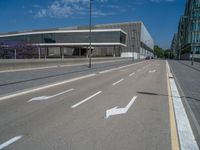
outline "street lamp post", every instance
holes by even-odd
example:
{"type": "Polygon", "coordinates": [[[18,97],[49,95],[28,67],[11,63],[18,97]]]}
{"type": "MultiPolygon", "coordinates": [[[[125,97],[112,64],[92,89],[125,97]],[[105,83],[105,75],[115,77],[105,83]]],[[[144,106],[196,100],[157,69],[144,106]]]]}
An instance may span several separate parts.
{"type": "Polygon", "coordinates": [[[90,10],[89,15],[89,68],[91,68],[91,56],[92,52],[91,47],[92,49],[91,44],[91,35],[92,21],[92,0],[90,0],[89,3],[90,10]]]}

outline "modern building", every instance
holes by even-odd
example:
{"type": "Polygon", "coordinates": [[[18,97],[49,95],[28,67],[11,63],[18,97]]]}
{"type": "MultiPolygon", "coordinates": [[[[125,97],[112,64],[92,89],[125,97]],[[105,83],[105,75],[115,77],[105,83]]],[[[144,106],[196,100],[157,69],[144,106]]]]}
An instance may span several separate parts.
{"type": "Polygon", "coordinates": [[[186,3],[184,16],[182,16],[179,22],[177,37],[176,42],[172,44],[175,45],[176,49],[177,58],[182,59],[190,59],[193,55],[196,59],[200,58],[200,1],[198,0],[187,0],[186,3]]]}
{"type": "MultiPolygon", "coordinates": [[[[92,26],[91,40],[92,50],[92,55],[97,57],[102,56],[125,57],[133,57],[133,55],[135,59],[142,59],[148,56],[153,55],[153,51],[154,43],[152,38],[146,28],[142,22],[130,22],[126,23],[106,24],[92,26]]],[[[80,56],[84,57],[88,56],[89,40],[89,30],[87,26],[79,26],[77,27],[71,27],[55,29],[47,30],[38,30],[22,32],[0,34],[0,39],[1,43],[9,43],[10,41],[27,43],[25,45],[31,45],[37,47],[39,57],[55,57],[62,56],[60,57],[80,56]]]]}
{"type": "Polygon", "coordinates": [[[175,33],[173,37],[172,43],[171,44],[171,48],[172,52],[176,54],[177,46],[177,39],[178,41],[177,36],[178,38],[177,33],[175,33]]]}

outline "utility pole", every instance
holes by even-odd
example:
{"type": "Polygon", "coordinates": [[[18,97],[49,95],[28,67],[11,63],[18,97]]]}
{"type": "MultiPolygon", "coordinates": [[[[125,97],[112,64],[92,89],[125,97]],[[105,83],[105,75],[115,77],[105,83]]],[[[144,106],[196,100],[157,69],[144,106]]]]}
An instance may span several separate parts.
{"type": "Polygon", "coordinates": [[[92,52],[91,41],[91,36],[92,22],[92,0],[90,0],[89,3],[90,10],[89,13],[89,68],[91,68],[91,56],[92,52]]]}

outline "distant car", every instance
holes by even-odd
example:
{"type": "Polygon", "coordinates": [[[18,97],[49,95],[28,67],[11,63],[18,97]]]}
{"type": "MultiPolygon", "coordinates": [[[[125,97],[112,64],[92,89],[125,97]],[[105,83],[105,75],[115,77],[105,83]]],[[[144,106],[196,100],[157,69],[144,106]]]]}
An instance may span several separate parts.
{"type": "Polygon", "coordinates": [[[152,57],[148,56],[144,59],[148,60],[151,59],[151,58],[152,57]]]}

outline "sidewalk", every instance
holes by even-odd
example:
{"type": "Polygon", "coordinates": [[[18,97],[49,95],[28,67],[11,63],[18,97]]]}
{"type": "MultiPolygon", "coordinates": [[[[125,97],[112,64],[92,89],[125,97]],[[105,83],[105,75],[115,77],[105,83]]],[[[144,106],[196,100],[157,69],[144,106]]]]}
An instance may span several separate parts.
{"type": "Polygon", "coordinates": [[[190,120],[191,124],[193,128],[193,131],[196,135],[195,136],[199,142],[198,144],[200,144],[200,63],[197,62],[192,66],[190,61],[181,61],[169,60],[170,67],[172,71],[175,76],[178,83],[181,89],[181,96],[184,101],[187,113],[190,120]]]}

